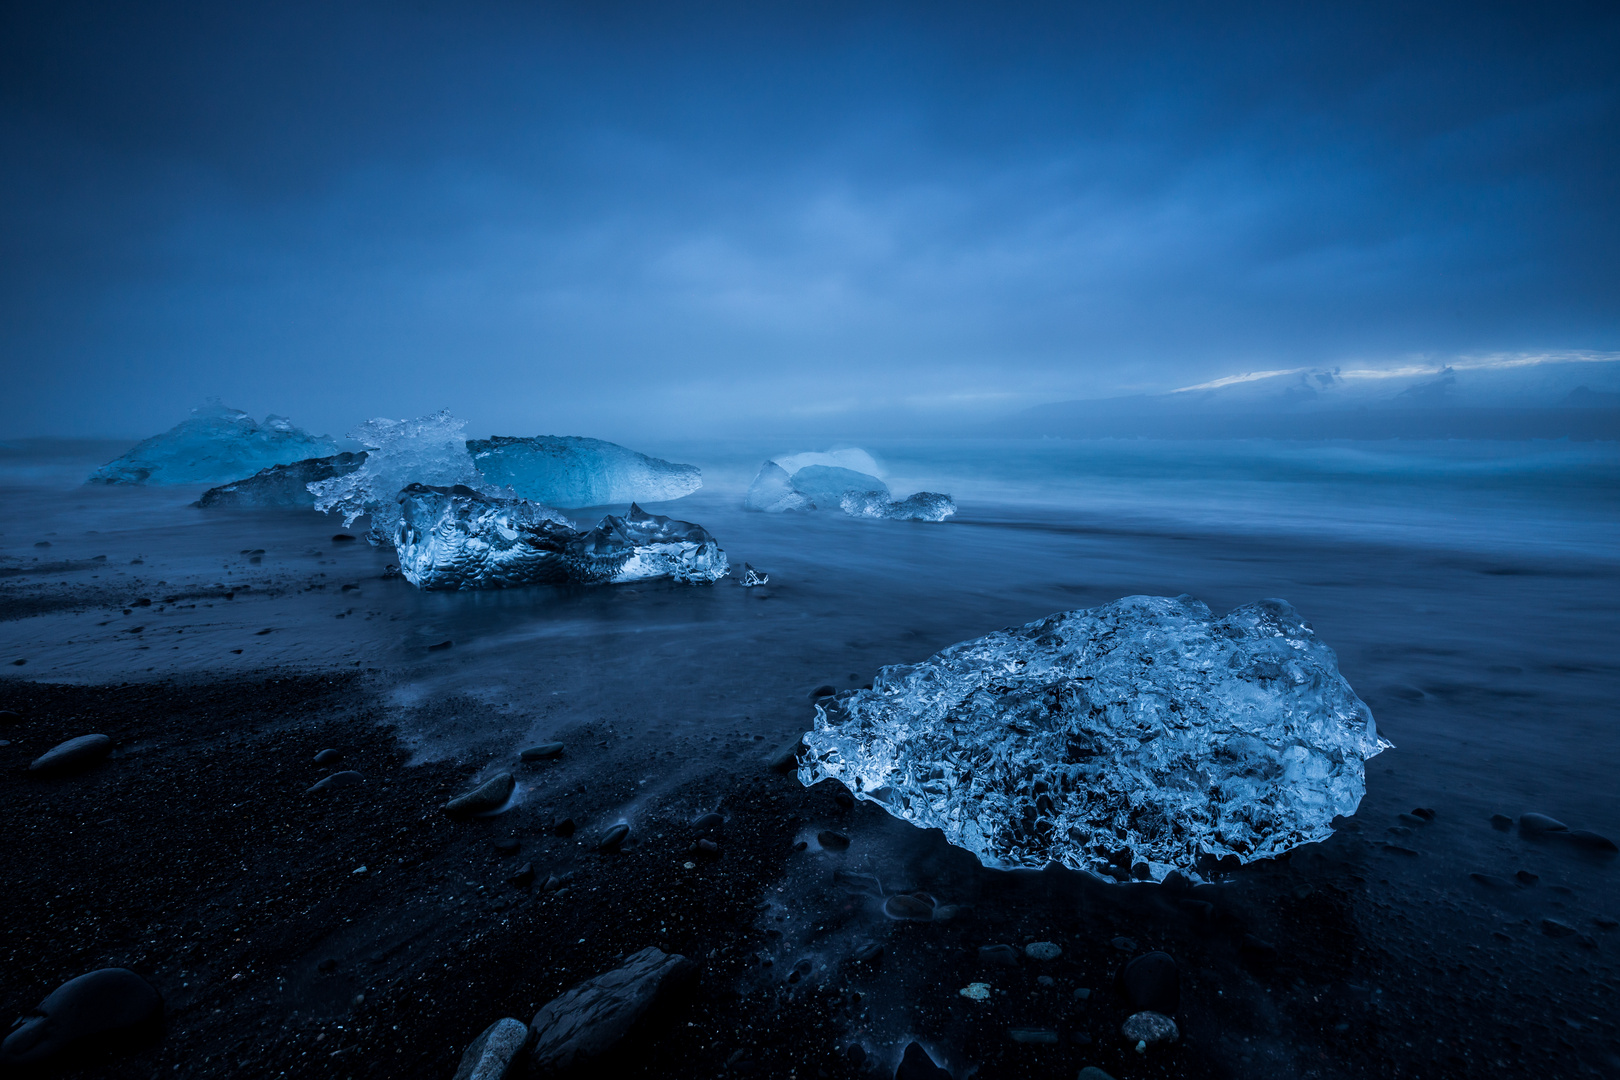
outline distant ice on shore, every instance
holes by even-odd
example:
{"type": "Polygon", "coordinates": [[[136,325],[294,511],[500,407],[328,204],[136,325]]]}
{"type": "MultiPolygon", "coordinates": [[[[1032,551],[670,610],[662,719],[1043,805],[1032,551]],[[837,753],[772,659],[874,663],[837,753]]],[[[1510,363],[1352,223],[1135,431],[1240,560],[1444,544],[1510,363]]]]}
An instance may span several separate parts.
{"type": "Polygon", "coordinates": [[[746,494],[746,509],[769,513],[797,512],[836,507],[852,517],[937,522],[957,513],[952,496],[931,492],[919,492],[903,500],[895,501],[887,483],[876,474],[879,468],[873,456],[861,449],[847,449],[828,452],[809,452],[777,457],[763,464],[746,494]]]}
{"type": "Polygon", "coordinates": [[[313,436],[282,417],[269,414],[261,424],[246,413],[213,401],[193,411],[190,417],[169,430],[142,441],[125,454],[90,473],[87,483],[149,485],[219,484],[242,479],[269,467],[338,454],[339,445],[327,436],[313,436]]]}

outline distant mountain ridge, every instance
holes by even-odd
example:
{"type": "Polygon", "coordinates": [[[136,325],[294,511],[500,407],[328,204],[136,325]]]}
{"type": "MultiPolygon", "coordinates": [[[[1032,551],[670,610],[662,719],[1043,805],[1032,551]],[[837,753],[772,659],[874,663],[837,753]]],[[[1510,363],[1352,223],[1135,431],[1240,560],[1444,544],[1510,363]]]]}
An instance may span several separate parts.
{"type": "Polygon", "coordinates": [[[1620,357],[1615,354],[1570,354],[1558,356],[1489,358],[1442,365],[1383,369],[1305,368],[1244,373],[1160,394],[1070,401],[1032,407],[992,426],[1000,434],[1081,438],[1093,437],[1345,439],[1429,438],[1502,439],[1556,438],[1620,440],[1620,357]]]}

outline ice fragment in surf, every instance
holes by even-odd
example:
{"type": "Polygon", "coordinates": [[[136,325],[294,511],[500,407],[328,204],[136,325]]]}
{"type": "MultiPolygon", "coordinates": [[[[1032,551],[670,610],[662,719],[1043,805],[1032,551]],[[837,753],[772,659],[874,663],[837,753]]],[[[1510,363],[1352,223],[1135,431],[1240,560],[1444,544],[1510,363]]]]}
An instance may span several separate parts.
{"type": "Polygon", "coordinates": [[[398,495],[408,484],[461,485],[490,495],[502,494],[486,482],[474,465],[463,432],[465,423],[444,411],[435,415],[400,422],[380,417],[362,424],[348,436],[369,448],[364,462],[351,472],[308,484],[317,511],[342,513],[347,528],[361,515],[371,514],[370,540],[378,544],[393,537],[400,521],[398,495]]]}
{"type": "Polygon", "coordinates": [[[840,500],[847,492],[872,493],[888,499],[890,492],[888,486],[876,476],[836,466],[812,465],[803,468],[792,474],[792,484],[795,490],[807,497],[818,507],[825,508],[839,505],[840,500]]]}
{"type": "Polygon", "coordinates": [[[956,506],[951,495],[929,492],[918,492],[903,500],[893,500],[881,493],[848,491],[842,495],[839,504],[845,514],[859,518],[940,522],[956,513],[956,506]]]}
{"type": "Polygon", "coordinates": [[[1093,609],[1066,612],[950,647],[917,665],[884,667],[869,690],[848,691],[820,705],[797,776],[808,786],[830,776],[904,821],[942,830],[948,840],[998,867],[1039,867],[1055,861],[1076,869],[1112,873],[1111,867],[1145,864],[1148,876],[1161,881],[1173,868],[1194,877],[1214,858],[1261,859],[1331,835],[1333,817],[1353,814],[1364,792],[1364,761],[1389,746],[1378,736],[1371,713],[1338,672],[1335,655],[1285,601],[1265,599],[1217,619],[1195,599],[1136,596],[1093,609]]]}
{"type": "Polygon", "coordinates": [[[749,510],[776,513],[813,510],[814,506],[811,500],[793,488],[790,474],[774,461],[767,461],[762,467],[749,489],[745,501],[745,508],[749,510]]]}
{"type": "Polygon", "coordinates": [[[769,575],[757,571],[752,565],[744,562],[744,573],[741,583],[742,587],[749,588],[767,585],[769,581],[769,575]]]}
{"type": "Polygon", "coordinates": [[[142,441],[128,452],[92,473],[86,482],[105,484],[218,484],[246,477],[270,466],[338,453],[338,446],[327,436],[312,436],[284,418],[270,415],[261,424],[242,411],[211,402],[170,430],[142,441]]]}
{"type": "Polygon", "coordinates": [[[727,575],[726,555],[702,526],[646,513],[633,503],[627,516],[606,515],[593,531],[580,532],[553,510],[525,500],[493,497],[464,486],[441,487],[412,484],[399,493],[400,521],[395,537],[401,572],[412,584],[425,589],[479,589],[550,583],[618,583],[666,577],[681,581],[711,582],[727,575]]]}
{"type": "Polygon", "coordinates": [[[553,506],[569,508],[678,499],[702,487],[701,471],[697,466],[675,463],[648,456],[604,440],[571,436],[540,436],[525,438],[497,436],[490,439],[468,441],[467,446],[477,468],[491,483],[510,487],[518,496],[553,506]]]}
{"type": "Polygon", "coordinates": [[[312,508],[316,499],[308,485],[343,476],[358,469],[367,460],[367,452],[342,452],[336,455],[270,466],[249,477],[210,489],[202,495],[197,504],[201,508],[251,507],[256,508],[312,508]]]}

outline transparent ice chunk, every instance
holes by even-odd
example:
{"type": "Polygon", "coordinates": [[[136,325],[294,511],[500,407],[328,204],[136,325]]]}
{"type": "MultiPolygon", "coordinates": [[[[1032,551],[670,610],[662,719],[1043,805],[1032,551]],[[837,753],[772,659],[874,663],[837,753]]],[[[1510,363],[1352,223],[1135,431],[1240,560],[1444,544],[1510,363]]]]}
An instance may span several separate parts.
{"type": "Polygon", "coordinates": [[[836,466],[808,465],[792,473],[792,487],[819,507],[837,507],[845,492],[876,493],[886,498],[890,495],[888,486],[876,476],[836,466]]]}
{"type": "Polygon", "coordinates": [[[365,450],[271,466],[247,478],[209,489],[198,501],[197,505],[204,508],[248,507],[263,508],[309,508],[314,506],[315,496],[309,489],[310,484],[345,475],[359,468],[367,458],[365,450]]]}
{"type": "Polygon", "coordinates": [[[571,436],[539,436],[526,438],[497,436],[490,439],[469,441],[467,446],[477,468],[493,484],[512,488],[519,496],[553,506],[569,508],[678,499],[702,487],[701,470],[695,465],[679,464],[651,457],[604,440],[571,436]]]}
{"type": "Polygon", "coordinates": [[[846,691],[818,709],[798,778],[807,785],[832,776],[857,795],[920,827],[942,829],[947,839],[996,867],[1041,867],[1050,862],[1118,877],[1131,870],[1160,881],[1173,869],[1197,878],[1224,856],[1250,862],[1329,836],[1334,816],[1353,814],[1364,792],[1364,761],[1385,749],[1369,710],[1338,672],[1335,654],[1284,600],[1263,600],[1218,618],[1193,598],[1132,596],[1094,609],[1070,611],[953,646],[916,665],[883,668],[869,690],[846,691]]]}
{"type": "Polygon", "coordinates": [[[769,581],[769,575],[758,571],[751,564],[744,562],[744,573],[741,582],[742,587],[749,588],[767,585],[769,581]]]}
{"type": "Polygon", "coordinates": [[[327,436],[313,436],[281,417],[270,415],[261,424],[243,412],[214,401],[193,411],[191,416],[168,431],[145,440],[120,457],[93,472],[86,482],[104,484],[218,484],[247,477],[268,467],[338,453],[339,446],[327,436]]]}
{"type": "Polygon", "coordinates": [[[934,522],[940,522],[956,513],[956,506],[951,496],[932,492],[918,492],[903,500],[896,501],[879,492],[862,492],[846,491],[838,503],[845,514],[853,517],[934,522]]]}
{"type": "Polygon", "coordinates": [[[606,515],[594,530],[581,532],[554,510],[523,499],[495,497],[463,485],[441,486],[410,484],[399,493],[400,518],[394,538],[401,572],[416,587],[435,590],[466,590],[550,583],[618,583],[666,577],[689,582],[711,582],[727,575],[726,555],[702,526],[646,513],[633,503],[627,516],[606,515]]]}
{"type": "Polygon", "coordinates": [[[445,412],[412,420],[371,419],[348,435],[369,448],[364,463],[350,472],[308,484],[317,511],[342,513],[346,528],[362,515],[371,514],[370,540],[381,544],[393,538],[400,520],[398,494],[409,484],[463,486],[495,496],[503,494],[488,483],[474,466],[463,432],[466,423],[445,412]]]}
{"type": "Polygon", "coordinates": [[[761,468],[749,489],[745,499],[745,509],[771,513],[813,510],[814,506],[810,499],[794,489],[791,476],[782,466],[773,461],[767,461],[761,468]]]}
{"type": "Polygon", "coordinates": [[[764,463],[750,487],[745,502],[746,509],[767,512],[798,511],[837,507],[853,517],[938,522],[956,513],[955,501],[948,495],[922,491],[902,500],[895,500],[886,482],[877,475],[878,465],[868,452],[856,448],[826,452],[807,452],[779,457],[764,463]]]}

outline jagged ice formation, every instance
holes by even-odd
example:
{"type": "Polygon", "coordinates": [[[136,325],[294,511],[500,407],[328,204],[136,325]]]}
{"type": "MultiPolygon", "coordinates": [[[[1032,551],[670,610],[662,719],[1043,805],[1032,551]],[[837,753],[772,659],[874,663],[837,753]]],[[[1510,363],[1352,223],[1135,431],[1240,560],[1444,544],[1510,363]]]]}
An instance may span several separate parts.
{"type": "Polygon", "coordinates": [[[281,417],[270,415],[261,424],[242,411],[226,407],[216,401],[195,410],[189,418],[168,431],[142,441],[125,454],[92,473],[86,483],[115,484],[218,484],[245,477],[268,467],[338,453],[338,445],[326,436],[313,436],[281,417]]]}
{"type": "Polygon", "coordinates": [[[845,692],[818,710],[798,776],[807,786],[830,776],[894,815],[924,828],[941,828],[948,840],[998,867],[1040,867],[1050,862],[1118,877],[1128,870],[1159,881],[1173,869],[1195,878],[1224,856],[1250,862],[1329,836],[1334,816],[1353,814],[1364,792],[1364,761],[1390,745],[1378,737],[1372,715],[1337,671],[1336,656],[1284,600],[1263,600],[1218,618],[1193,598],[1135,596],[1093,609],[1066,612],[947,648],[919,665],[882,668],[871,689],[845,692]]]}
{"type": "Polygon", "coordinates": [[[841,496],[839,504],[844,513],[852,517],[897,520],[940,522],[957,513],[954,499],[949,495],[930,492],[918,492],[903,500],[896,501],[881,493],[847,491],[841,496]]]}

